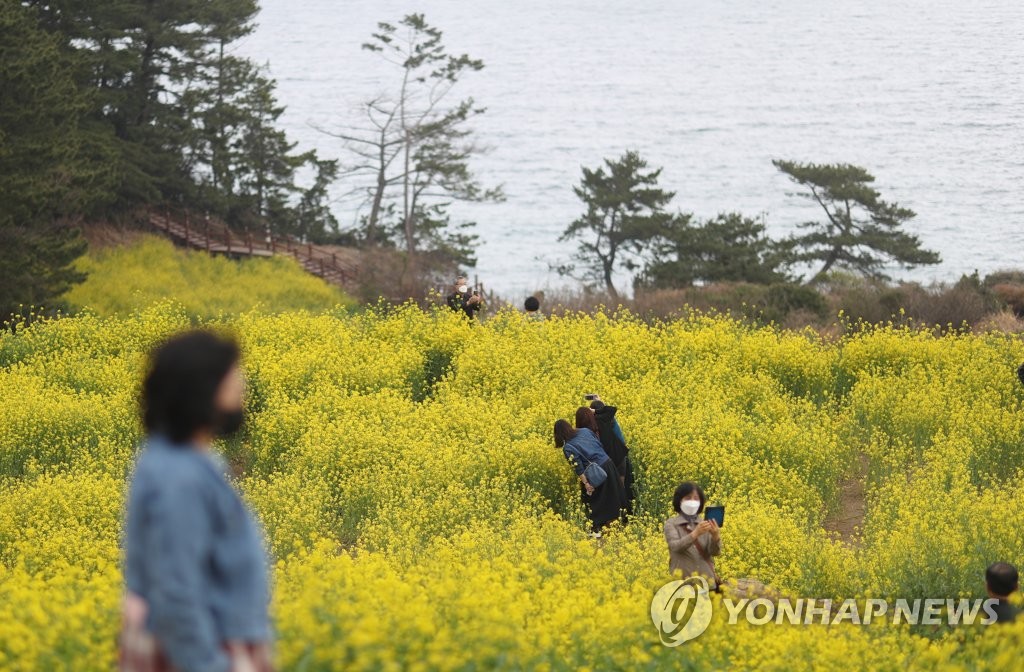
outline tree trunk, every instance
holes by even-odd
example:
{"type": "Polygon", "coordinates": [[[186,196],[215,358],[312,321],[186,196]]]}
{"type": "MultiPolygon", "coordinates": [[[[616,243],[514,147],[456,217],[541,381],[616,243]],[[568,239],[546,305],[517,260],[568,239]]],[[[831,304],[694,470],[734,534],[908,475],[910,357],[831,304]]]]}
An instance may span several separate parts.
{"type": "Polygon", "coordinates": [[[136,86],[139,107],[134,121],[136,127],[142,127],[148,120],[149,106],[151,89],[155,84],[155,75],[151,70],[151,66],[156,54],[156,38],[151,34],[147,36],[141,59],[138,75],[139,79],[136,86]]]}
{"type": "Polygon", "coordinates": [[[214,130],[215,137],[211,145],[211,164],[212,186],[215,193],[221,189],[221,170],[224,164],[222,162],[224,158],[221,150],[226,144],[224,140],[223,108],[224,102],[224,61],[225,41],[222,37],[219,43],[219,49],[217,71],[217,126],[214,130]]]}
{"type": "Polygon", "coordinates": [[[608,293],[613,300],[618,301],[620,297],[618,292],[614,286],[612,278],[612,265],[607,262],[603,262],[603,277],[606,289],[608,293]]]}
{"type": "Polygon", "coordinates": [[[410,75],[409,65],[407,65],[403,76],[403,80],[399,98],[401,127],[404,141],[403,150],[403,222],[406,250],[410,258],[415,253],[415,245],[413,231],[413,216],[410,204],[410,187],[411,143],[410,131],[407,124],[406,109],[408,80],[410,75]]]}
{"type": "Polygon", "coordinates": [[[368,244],[372,245],[376,244],[376,229],[381,210],[384,193],[386,186],[386,155],[385,134],[382,130],[379,148],[380,152],[376,186],[366,228],[366,239],[368,244]]]}
{"type": "Polygon", "coordinates": [[[411,160],[410,155],[410,146],[407,134],[404,152],[404,165],[405,175],[403,179],[403,190],[404,230],[407,253],[411,256],[415,253],[414,223],[413,210],[410,205],[410,199],[409,195],[410,187],[410,181],[409,172],[411,160]]]}
{"type": "Polygon", "coordinates": [[[840,252],[839,248],[833,248],[822,268],[806,283],[809,286],[814,285],[823,280],[838,259],[839,253],[840,252]]]}
{"type": "Polygon", "coordinates": [[[381,210],[385,184],[385,175],[382,167],[378,173],[377,183],[366,228],[365,234],[367,243],[371,245],[375,245],[377,236],[376,229],[380,211],[381,210]]]}

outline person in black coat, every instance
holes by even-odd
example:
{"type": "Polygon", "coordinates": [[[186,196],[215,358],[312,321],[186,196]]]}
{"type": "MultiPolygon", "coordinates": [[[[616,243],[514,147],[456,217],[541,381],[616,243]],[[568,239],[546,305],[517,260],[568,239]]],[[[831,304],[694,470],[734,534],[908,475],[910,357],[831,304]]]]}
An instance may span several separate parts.
{"type": "Polygon", "coordinates": [[[472,321],[475,316],[482,308],[482,299],[477,291],[470,291],[468,284],[468,279],[464,276],[458,276],[455,285],[455,291],[447,297],[447,303],[450,308],[455,311],[461,311],[472,321]]]}
{"type": "MultiPolygon", "coordinates": [[[[634,475],[628,447],[616,417],[617,408],[603,403],[599,398],[595,398],[592,402],[589,409],[581,408],[590,411],[597,429],[598,434],[605,450],[615,463],[623,480],[623,486],[627,500],[627,512],[632,514],[633,502],[635,498],[634,475]]],[[[577,412],[577,426],[580,426],[581,413],[577,412]]]]}

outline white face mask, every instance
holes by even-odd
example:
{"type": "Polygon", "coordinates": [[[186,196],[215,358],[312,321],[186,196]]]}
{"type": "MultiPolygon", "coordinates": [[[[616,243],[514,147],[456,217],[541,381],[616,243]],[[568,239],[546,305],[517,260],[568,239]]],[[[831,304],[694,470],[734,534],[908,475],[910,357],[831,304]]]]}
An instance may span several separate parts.
{"type": "Polygon", "coordinates": [[[459,285],[457,289],[459,293],[466,293],[468,290],[468,286],[464,284],[463,285],[459,285]]]}
{"type": "Polygon", "coordinates": [[[689,516],[692,516],[696,514],[700,507],[700,502],[696,500],[685,500],[680,503],[681,512],[689,516]]]}

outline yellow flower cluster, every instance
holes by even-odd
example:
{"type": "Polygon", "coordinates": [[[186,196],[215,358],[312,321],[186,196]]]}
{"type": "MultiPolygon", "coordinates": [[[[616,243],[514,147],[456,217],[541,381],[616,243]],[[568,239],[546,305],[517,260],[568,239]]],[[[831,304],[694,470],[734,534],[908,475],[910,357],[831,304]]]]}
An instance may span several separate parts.
{"type": "MultiPolygon", "coordinates": [[[[261,520],[272,554],[278,665],[284,670],[667,669],[845,670],[853,661],[870,669],[1011,670],[1024,643],[1024,624],[930,629],[885,623],[794,626],[731,624],[719,603],[707,633],[675,649],[663,646],[649,616],[651,597],[670,577],[661,526],[677,483],[694,479],[728,509],[718,570],[727,577],[754,576],[789,595],[825,598],[983,597],[986,564],[1024,558],[1024,502],[1017,489],[1024,472],[1024,392],[1014,375],[1024,344],[1008,337],[955,334],[941,337],[890,327],[863,330],[832,344],[811,333],[760,329],[724,318],[697,315],[651,326],[627,314],[565,317],[535,323],[509,311],[475,325],[450,311],[424,312],[412,306],[357,314],[251,313],[207,323],[236,335],[245,353],[248,422],[241,435],[220,446],[238,473],[238,486],[261,520]],[[589,391],[619,407],[637,477],[637,516],[599,541],[589,538],[576,480],[552,438],[553,420],[570,417],[589,391]],[[829,535],[822,522],[840,506],[841,482],[866,464],[866,520],[852,544],[829,535]]],[[[125,486],[141,433],[136,406],[144,355],[156,342],[194,322],[186,308],[164,303],[117,317],[82,316],[34,324],[0,340],[0,670],[104,670],[113,665],[120,593],[119,546],[125,486]]]]}
{"type": "Polygon", "coordinates": [[[282,256],[248,259],[238,262],[203,252],[177,249],[167,239],[146,235],[133,244],[91,252],[76,263],[77,267],[88,275],[85,282],[72,288],[63,298],[74,308],[86,308],[101,315],[125,314],[154,302],[172,297],[183,305],[189,314],[209,318],[246,311],[257,305],[267,310],[329,310],[340,304],[350,304],[351,300],[337,288],[303,270],[295,260],[282,256]]]}

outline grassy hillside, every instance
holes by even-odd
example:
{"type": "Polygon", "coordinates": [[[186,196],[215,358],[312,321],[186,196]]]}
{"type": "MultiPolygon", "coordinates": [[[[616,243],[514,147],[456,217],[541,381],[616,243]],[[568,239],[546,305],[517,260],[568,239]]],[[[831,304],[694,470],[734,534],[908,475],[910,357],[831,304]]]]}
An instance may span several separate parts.
{"type": "Polygon", "coordinates": [[[199,251],[187,251],[176,248],[167,240],[153,236],[145,236],[126,246],[101,249],[90,253],[79,262],[79,267],[89,274],[87,280],[67,293],[64,298],[75,309],[87,308],[101,315],[126,314],[159,300],[172,299],[180,303],[188,315],[209,318],[222,314],[236,314],[257,308],[265,312],[279,312],[289,310],[324,310],[352,302],[341,290],[304,271],[294,260],[281,256],[272,258],[234,261],[224,257],[215,257],[199,251]]]}

